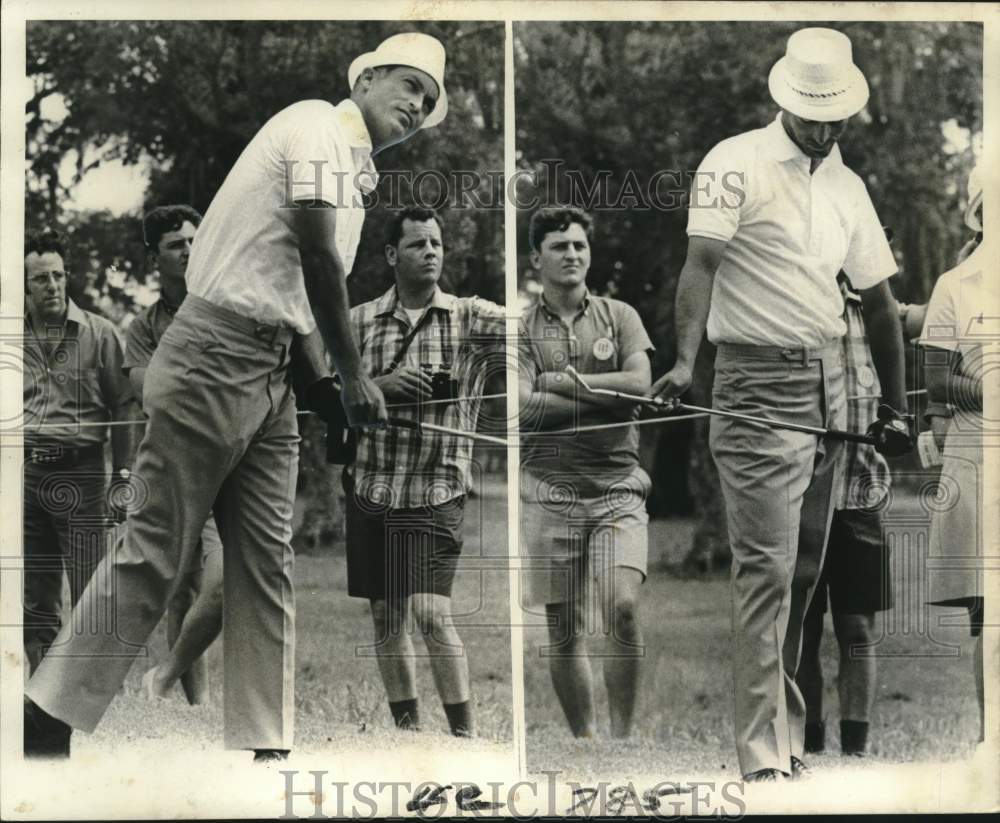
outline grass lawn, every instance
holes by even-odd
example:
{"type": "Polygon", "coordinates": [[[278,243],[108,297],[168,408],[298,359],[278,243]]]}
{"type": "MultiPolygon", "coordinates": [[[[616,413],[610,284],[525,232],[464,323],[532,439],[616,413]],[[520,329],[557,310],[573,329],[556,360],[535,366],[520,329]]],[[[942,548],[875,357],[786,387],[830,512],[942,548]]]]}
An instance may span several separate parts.
{"type": "MultiPolygon", "coordinates": [[[[599,733],[604,739],[578,741],[571,737],[551,686],[546,662],[538,653],[547,640],[545,629],[536,625],[525,630],[525,700],[528,772],[559,769],[565,777],[581,779],[629,779],[641,776],[715,775],[724,780],[739,778],[733,735],[730,650],[730,597],[728,577],[700,580],[681,579],[669,573],[689,547],[694,523],[664,519],[651,524],[650,574],[642,590],[641,615],[646,647],[636,725],[631,741],[608,740],[607,702],[598,658],[592,658],[599,719],[599,733]]],[[[927,624],[934,612],[920,607],[919,588],[923,579],[915,573],[916,544],[908,541],[922,529],[917,504],[897,496],[892,509],[900,542],[894,553],[896,609],[878,623],[884,635],[876,650],[879,660],[877,695],[870,736],[871,757],[863,761],[839,757],[839,721],[836,689],[837,653],[829,615],[824,639],[825,711],[827,722],[827,754],[809,758],[816,776],[835,770],[870,771],[891,764],[954,760],[968,755],[978,736],[978,714],[969,656],[942,656],[946,650],[934,641],[944,635],[927,624]]]]}
{"type": "MultiPolygon", "coordinates": [[[[297,608],[296,697],[296,750],[393,748],[410,744],[415,735],[395,731],[372,650],[373,632],[368,602],[346,596],[346,570],[342,545],[334,545],[326,555],[297,556],[295,569],[297,608]]],[[[470,663],[477,741],[452,741],[426,658],[417,660],[422,722],[429,734],[419,736],[430,747],[501,747],[511,752],[512,730],[512,700],[507,569],[503,566],[507,550],[505,491],[496,480],[484,489],[485,496],[471,496],[466,509],[464,549],[454,588],[454,612],[470,663]]],[[[161,622],[150,643],[151,662],[139,659],[130,673],[123,690],[94,734],[74,737],[76,752],[156,739],[173,748],[209,750],[222,747],[222,641],[216,642],[208,652],[211,688],[210,702],[204,707],[188,707],[179,688],[168,701],[149,702],[140,693],[140,678],[150,665],[163,658],[166,648],[164,627],[161,622]]],[[[420,633],[413,637],[418,655],[426,651],[420,633]]]]}

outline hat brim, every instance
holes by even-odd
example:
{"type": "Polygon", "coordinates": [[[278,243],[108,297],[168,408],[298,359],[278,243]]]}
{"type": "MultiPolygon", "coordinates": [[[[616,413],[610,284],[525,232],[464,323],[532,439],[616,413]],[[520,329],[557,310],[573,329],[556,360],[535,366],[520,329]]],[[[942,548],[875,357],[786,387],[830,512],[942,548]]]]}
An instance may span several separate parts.
{"type": "Polygon", "coordinates": [[[348,77],[349,86],[352,90],[357,80],[365,69],[391,65],[401,65],[411,67],[427,73],[437,83],[439,90],[439,95],[434,108],[428,115],[421,125],[421,129],[432,128],[444,120],[448,110],[448,100],[443,81],[433,76],[425,67],[414,64],[411,56],[401,54],[369,52],[361,55],[353,60],[349,68],[348,77]]]}
{"type": "Polygon", "coordinates": [[[869,87],[863,74],[857,66],[851,65],[846,76],[847,87],[843,89],[797,88],[789,76],[786,58],[782,57],[773,66],[768,79],[769,90],[773,100],[783,109],[801,118],[821,122],[837,121],[847,119],[863,109],[869,98],[869,87]]]}

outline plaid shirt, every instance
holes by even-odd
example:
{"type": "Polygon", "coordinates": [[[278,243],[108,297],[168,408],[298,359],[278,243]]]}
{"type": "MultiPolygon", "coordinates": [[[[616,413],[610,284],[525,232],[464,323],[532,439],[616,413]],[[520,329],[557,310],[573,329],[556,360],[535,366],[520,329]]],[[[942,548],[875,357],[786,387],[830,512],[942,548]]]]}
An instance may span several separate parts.
{"type": "MultiPolygon", "coordinates": [[[[428,364],[436,371],[449,366],[460,396],[472,399],[450,404],[417,404],[390,409],[390,415],[475,432],[483,386],[488,375],[504,369],[505,316],[503,307],[478,298],[461,298],[437,290],[426,311],[432,314],[418,332],[399,366],[419,367],[428,364]]],[[[359,431],[356,461],[347,469],[354,479],[357,494],[389,508],[411,508],[440,504],[467,493],[471,487],[472,440],[438,432],[391,427],[384,430],[359,431]]],[[[366,371],[374,377],[386,374],[413,324],[398,301],[395,286],[377,299],[351,309],[352,327],[366,371]]]]}
{"type": "MultiPolygon", "coordinates": [[[[860,296],[849,289],[841,278],[840,285],[845,307],[844,316],[847,332],[843,339],[847,400],[847,430],[863,434],[876,417],[881,388],[869,349],[860,296]]],[[[843,453],[843,471],[841,485],[836,498],[836,509],[862,509],[873,508],[881,502],[889,492],[890,476],[886,460],[871,446],[847,441],[843,453]]]]}

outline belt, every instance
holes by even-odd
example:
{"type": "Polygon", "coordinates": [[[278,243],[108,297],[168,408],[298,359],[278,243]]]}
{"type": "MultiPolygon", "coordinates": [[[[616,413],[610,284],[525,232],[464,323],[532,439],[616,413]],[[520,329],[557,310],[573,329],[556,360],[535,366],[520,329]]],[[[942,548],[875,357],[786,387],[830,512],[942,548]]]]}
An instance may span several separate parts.
{"type": "Polygon", "coordinates": [[[289,345],[293,337],[293,330],[285,326],[262,322],[246,317],[231,310],[194,295],[188,294],[179,311],[179,316],[195,315],[216,322],[221,322],[233,330],[252,337],[271,347],[278,345],[289,345]]]}
{"type": "Polygon", "coordinates": [[[779,361],[800,363],[805,367],[810,361],[819,360],[839,359],[842,349],[841,341],[833,341],[822,346],[810,347],[784,347],[723,343],[717,345],[717,353],[724,357],[730,357],[771,361],[779,361]]]}
{"type": "Polygon", "coordinates": [[[54,467],[71,467],[91,458],[104,458],[104,444],[93,444],[80,447],[48,446],[24,446],[24,452],[25,462],[54,467]]]}

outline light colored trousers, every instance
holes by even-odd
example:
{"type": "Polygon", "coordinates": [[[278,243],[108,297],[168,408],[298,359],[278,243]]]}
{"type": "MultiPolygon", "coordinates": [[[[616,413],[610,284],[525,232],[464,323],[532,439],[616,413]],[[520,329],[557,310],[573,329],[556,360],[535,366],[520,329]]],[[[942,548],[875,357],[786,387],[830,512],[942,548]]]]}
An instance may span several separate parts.
{"type": "Polygon", "coordinates": [[[224,743],[229,749],[292,748],[294,707],[294,603],[292,583],[291,521],[298,462],[298,438],[294,402],[287,374],[291,331],[262,325],[189,295],[158,345],[145,376],[144,405],[150,420],[138,451],[133,476],[134,513],[130,514],[124,544],[101,564],[76,607],[73,621],[69,622],[25,689],[28,696],[46,711],[78,729],[93,731],[123,682],[136,656],[147,654],[145,644],[165,610],[181,569],[190,568],[209,511],[214,510],[224,548],[224,743]]]}
{"type": "MultiPolygon", "coordinates": [[[[805,703],[794,681],[801,648],[802,621],[822,567],[823,554],[835,502],[833,492],[839,479],[841,442],[814,435],[714,417],[710,425],[710,447],[720,475],[726,506],[729,538],[732,550],[732,615],[736,746],[742,774],[768,768],[789,772],[791,756],[802,757],[804,745],[805,703]]],[[[807,350],[721,344],[718,349],[713,397],[715,408],[820,427],[843,428],[846,422],[845,392],[839,340],[823,348],[807,350]]]]}

